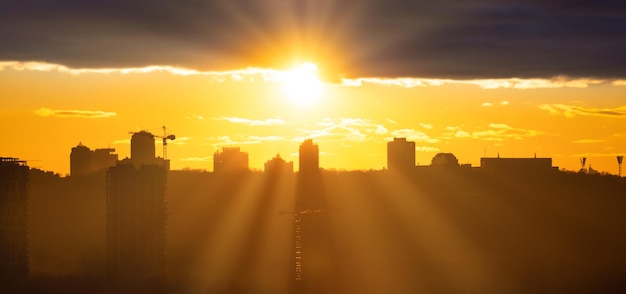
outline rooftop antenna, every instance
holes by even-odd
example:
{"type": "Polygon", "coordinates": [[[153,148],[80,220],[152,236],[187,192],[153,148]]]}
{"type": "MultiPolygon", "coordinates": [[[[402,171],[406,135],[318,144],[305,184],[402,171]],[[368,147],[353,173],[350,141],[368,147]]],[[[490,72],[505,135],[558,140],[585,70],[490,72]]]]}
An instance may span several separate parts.
{"type": "Polygon", "coordinates": [[[621,177],[621,170],[622,166],[623,156],[620,155],[620,156],[615,157],[617,158],[618,166],[618,176],[621,177]]]}
{"type": "Polygon", "coordinates": [[[584,157],[581,157],[583,158],[580,158],[581,167],[581,171],[584,171],[585,170],[586,160],[588,158],[584,157]]]}

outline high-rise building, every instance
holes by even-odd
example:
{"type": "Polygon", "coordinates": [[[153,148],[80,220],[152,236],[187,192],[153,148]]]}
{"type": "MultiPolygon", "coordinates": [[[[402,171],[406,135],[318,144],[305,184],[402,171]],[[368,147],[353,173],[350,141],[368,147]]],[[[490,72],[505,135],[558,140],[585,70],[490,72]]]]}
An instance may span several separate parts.
{"type": "Polygon", "coordinates": [[[308,174],[315,173],[319,172],[319,149],[318,145],[313,143],[312,139],[307,139],[300,145],[299,152],[299,174],[308,174]]]}
{"type": "Polygon", "coordinates": [[[94,150],[91,155],[91,165],[95,172],[101,171],[113,166],[117,163],[118,155],[114,153],[116,149],[112,148],[100,148],[94,150]]]}
{"type": "Polygon", "coordinates": [[[70,156],[70,175],[75,176],[85,175],[107,170],[110,167],[115,165],[118,159],[118,155],[114,153],[116,149],[110,148],[104,148],[92,150],[80,142],[77,146],[73,147],[70,156]]]}
{"type": "Polygon", "coordinates": [[[81,142],[75,147],[71,148],[70,161],[70,174],[74,176],[79,175],[85,175],[91,173],[92,169],[91,168],[91,150],[81,142]]]}
{"type": "Polygon", "coordinates": [[[293,293],[325,293],[332,292],[333,280],[332,232],[330,228],[327,209],[328,204],[322,178],[319,167],[319,147],[311,139],[307,139],[299,147],[299,172],[297,178],[296,193],[294,206],[293,261],[294,265],[293,274],[293,293]]]}
{"type": "Polygon", "coordinates": [[[143,132],[133,134],[134,145],[131,145],[131,158],[120,161],[108,170],[107,177],[107,272],[109,280],[115,284],[129,284],[145,282],[151,280],[158,280],[165,277],[166,271],[166,200],[167,166],[165,161],[154,158],[154,138],[150,133],[143,132]],[[152,138],[152,149],[147,143],[152,138]]]}
{"type": "Polygon", "coordinates": [[[282,158],[278,154],[277,156],[268,161],[264,164],[264,169],[265,173],[293,173],[293,161],[287,162],[282,158]]]}
{"type": "Polygon", "coordinates": [[[139,165],[146,164],[154,164],[156,158],[155,147],[155,136],[147,131],[134,132],[131,138],[131,158],[135,164],[139,165]]]}
{"type": "Polygon", "coordinates": [[[248,153],[241,151],[239,147],[224,147],[221,152],[214,152],[214,172],[218,173],[239,172],[244,172],[249,170],[248,164],[249,160],[248,153]]]}
{"type": "Polygon", "coordinates": [[[409,141],[405,138],[395,138],[392,142],[387,142],[387,167],[389,171],[400,172],[406,172],[414,169],[415,165],[415,142],[409,141]]]}
{"type": "Polygon", "coordinates": [[[28,219],[29,168],[24,161],[14,158],[0,157],[0,284],[4,286],[23,282],[28,278],[29,270],[29,260],[28,219]]]}

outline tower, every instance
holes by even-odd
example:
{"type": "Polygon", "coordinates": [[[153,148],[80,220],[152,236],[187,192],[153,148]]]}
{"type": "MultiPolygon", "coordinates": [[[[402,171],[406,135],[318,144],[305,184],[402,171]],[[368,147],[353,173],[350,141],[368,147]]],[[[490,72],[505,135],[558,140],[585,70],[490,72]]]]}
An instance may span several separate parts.
{"type": "Polygon", "coordinates": [[[307,139],[299,146],[299,172],[297,177],[296,196],[294,206],[293,261],[294,268],[293,273],[293,293],[330,293],[333,286],[333,270],[334,266],[332,253],[333,243],[333,237],[327,212],[328,203],[324,187],[324,182],[319,167],[319,148],[311,139],[307,139]]]}
{"type": "Polygon", "coordinates": [[[28,277],[29,271],[29,262],[28,217],[29,168],[24,161],[14,158],[0,157],[0,282],[3,286],[19,284],[25,282],[28,277]]]}
{"type": "Polygon", "coordinates": [[[623,160],[623,156],[617,156],[618,168],[618,176],[621,177],[622,164],[623,160]]]}
{"type": "Polygon", "coordinates": [[[139,165],[146,164],[150,164],[154,163],[156,155],[155,154],[155,136],[149,132],[143,131],[132,133],[131,142],[131,159],[135,164],[139,165]]]}
{"type": "Polygon", "coordinates": [[[75,176],[78,175],[85,175],[91,173],[91,150],[81,142],[76,146],[71,149],[70,160],[70,174],[75,176]]]}
{"type": "Polygon", "coordinates": [[[138,133],[134,133],[131,142],[131,159],[120,161],[107,171],[107,276],[112,284],[121,286],[160,280],[166,276],[166,198],[167,166],[166,162],[157,160],[154,156],[154,137],[149,133],[143,131],[138,133]]]}
{"type": "Polygon", "coordinates": [[[405,138],[395,138],[392,142],[387,142],[387,167],[389,171],[400,172],[404,172],[409,171],[415,167],[415,142],[409,141],[405,138]]]}
{"type": "Polygon", "coordinates": [[[316,174],[319,170],[319,150],[318,145],[313,143],[312,139],[307,139],[300,145],[299,152],[299,170],[300,174],[316,174]]]}

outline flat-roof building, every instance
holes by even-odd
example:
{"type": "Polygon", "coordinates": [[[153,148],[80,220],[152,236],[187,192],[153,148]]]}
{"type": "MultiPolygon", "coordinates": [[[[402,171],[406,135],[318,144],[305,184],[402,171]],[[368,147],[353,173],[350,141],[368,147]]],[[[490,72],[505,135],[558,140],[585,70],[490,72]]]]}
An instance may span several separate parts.
{"type": "Polygon", "coordinates": [[[16,158],[0,157],[0,284],[4,287],[25,282],[29,274],[29,259],[28,218],[29,168],[25,162],[16,158]]]}
{"type": "Polygon", "coordinates": [[[157,281],[163,279],[166,273],[166,190],[168,167],[168,161],[154,157],[154,136],[149,133],[143,131],[133,134],[131,141],[131,158],[120,161],[107,171],[107,275],[110,283],[123,285],[150,281],[157,281]]]}
{"type": "Polygon", "coordinates": [[[312,139],[307,139],[299,146],[299,173],[302,174],[315,173],[319,172],[319,149],[318,145],[313,143],[312,139]]]}
{"type": "Polygon", "coordinates": [[[409,141],[405,138],[394,138],[392,142],[387,142],[387,170],[397,172],[395,171],[405,172],[414,169],[415,165],[415,142],[409,141]]]}
{"type": "Polygon", "coordinates": [[[239,172],[243,172],[248,171],[249,167],[248,166],[249,157],[248,159],[248,153],[241,151],[239,147],[224,147],[221,152],[218,151],[214,153],[214,172],[218,173],[239,172]]]}

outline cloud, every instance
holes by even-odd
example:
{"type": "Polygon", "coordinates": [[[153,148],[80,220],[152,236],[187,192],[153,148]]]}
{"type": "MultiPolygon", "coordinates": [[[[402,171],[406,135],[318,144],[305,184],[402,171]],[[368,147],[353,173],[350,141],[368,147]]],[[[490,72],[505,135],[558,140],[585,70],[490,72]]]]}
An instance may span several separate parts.
{"type": "Polygon", "coordinates": [[[542,134],[542,132],[534,130],[519,128],[514,128],[505,124],[499,123],[490,123],[488,126],[490,129],[480,131],[476,131],[472,132],[472,138],[476,139],[489,140],[501,141],[505,139],[509,139],[520,140],[527,137],[534,137],[542,134]]]}
{"type": "Polygon", "coordinates": [[[281,1],[235,0],[175,0],[155,1],[145,0],[98,0],[69,4],[62,1],[36,0],[3,1],[0,6],[0,60],[43,61],[79,68],[140,68],[147,65],[179,65],[184,68],[219,71],[252,65],[262,67],[280,65],[298,58],[318,61],[335,60],[328,71],[355,77],[428,77],[461,79],[520,78],[545,78],[559,75],[611,79],[626,77],[626,40],[623,36],[626,29],[626,4],[622,1],[589,1],[535,0],[499,1],[467,0],[460,4],[454,0],[431,1],[392,0],[388,1],[289,0],[281,1]],[[342,56],[337,56],[337,52],[347,52],[342,56]]]}
{"type": "Polygon", "coordinates": [[[47,108],[41,108],[34,111],[35,114],[39,116],[46,117],[71,118],[104,118],[113,117],[117,115],[115,112],[109,112],[98,110],[93,111],[91,110],[58,110],[47,108]]]}
{"type": "Polygon", "coordinates": [[[285,74],[286,70],[279,70],[266,68],[250,67],[238,69],[231,69],[219,71],[202,71],[194,69],[164,65],[152,65],[140,67],[99,68],[71,68],[65,65],[42,62],[0,61],[0,71],[4,71],[8,70],[19,71],[56,72],[73,75],[92,74],[123,74],[121,75],[134,74],[167,73],[168,74],[186,76],[205,76],[209,78],[209,82],[216,82],[235,81],[240,82],[244,81],[253,82],[279,82],[285,74]]]}
{"type": "Polygon", "coordinates": [[[461,130],[459,130],[454,133],[454,137],[461,138],[465,138],[472,137],[472,135],[468,132],[461,130]]]}
{"type": "MultiPolygon", "coordinates": [[[[341,83],[345,86],[357,87],[370,84],[377,85],[394,86],[407,88],[420,87],[427,87],[451,85],[470,85],[479,87],[483,89],[517,89],[521,90],[530,89],[559,88],[585,88],[596,85],[622,86],[626,85],[626,80],[601,79],[579,78],[566,77],[561,75],[549,78],[511,78],[489,79],[444,79],[406,78],[386,78],[382,77],[376,78],[365,78],[343,79],[341,83]]],[[[482,106],[490,106],[494,104],[489,102],[485,102],[482,106]]],[[[500,105],[507,105],[509,101],[503,101],[500,105]]]]}
{"type": "Polygon", "coordinates": [[[419,123],[420,126],[426,129],[432,129],[433,127],[433,125],[432,124],[424,123],[419,123]]]}
{"type": "Polygon", "coordinates": [[[614,108],[593,108],[573,105],[559,104],[543,104],[538,106],[540,109],[548,111],[551,115],[562,115],[568,118],[572,118],[578,115],[583,116],[595,116],[612,117],[621,118],[626,117],[626,105],[614,108]]]}
{"type": "Polygon", "coordinates": [[[414,129],[398,129],[400,130],[395,130],[390,133],[395,137],[407,138],[407,140],[412,141],[418,142],[435,143],[439,142],[439,140],[434,138],[432,138],[425,133],[414,129]]]}
{"type": "Polygon", "coordinates": [[[189,120],[196,121],[203,121],[204,119],[205,118],[201,115],[197,115],[194,114],[184,117],[189,120]]]}
{"type": "Polygon", "coordinates": [[[248,145],[252,145],[261,144],[265,142],[275,142],[286,141],[285,137],[277,136],[260,136],[238,135],[233,136],[223,136],[207,138],[206,140],[212,142],[212,146],[216,149],[220,147],[227,146],[248,145]]]}
{"type": "Polygon", "coordinates": [[[280,125],[284,125],[285,123],[286,122],[281,119],[277,118],[271,118],[259,120],[255,119],[242,118],[236,117],[213,117],[214,120],[222,120],[237,124],[243,124],[251,126],[267,126],[280,125]]]}
{"type": "Polygon", "coordinates": [[[600,143],[606,142],[606,140],[602,139],[579,139],[581,140],[576,140],[571,143],[583,144],[600,143]]]}
{"type": "MultiPolygon", "coordinates": [[[[22,62],[18,61],[0,61],[0,71],[12,70],[20,71],[55,72],[73,75],[92,74],[140,74],[163,73],[186,76],[205,76],[209,78],[209,82],[224,82],[228,81],[243,82],[282,82],[285,76],[289,74],[289,70],[255,67],[249,67],[234,69],[226,69],[219,71],[212,70],[204,71],[196,69],[163,65],[149,65],[140,67],[98,68],[74,68],[59,64],[33,61],[22,62]]],[[[359,87],[367,85],[381,85],[407,88],[422,87],[435,87],[449,85],[471,85],[486,89],[523,89],[562,88],[585,88],[596,85],[619,86],[626,86],[626,79],[606,79],[576,78],[560,75],[549,78],[510,78],[488,79],[442,79],[407,77],[398,78],[390,77],[369,77],[333,79],[324,79],[331,82],[339,81],[343,86],[352,87],[359,87]]],[[[482,106],[492,106],[491,102],[485,102],[482,106]]],[[[507,105],[509,101],[503,101],[500,105],[507,105]]],[[[322,78],[326,77],[322,72],[322,78]]]]}
{"type": "Polygon", "coordinates": [[[387,117],[386,121],[394,125],[398,125],[398,121],[397,123],[395,120],[388,118],[387,117]]]}
{"type": "Polygon", "coordinates": [[[213,159],[213,156],[207,156],[203,157],[189,157],[180,159],[180,161],[195,162],[205,162],[213,159]]]}
{"type": "Polygon", "coordinates": [[[306,135],[293,138],[292,141],[300,141],[309,138],[324,138],[329,140],[333,140],[353,142],[364,142],[364,141],[376,139],[380,136],[388,133],[388,129],[383,125],[373,120],[360,118],[339,118],[337,119],[325,118],[315,123],[321,128],[308,130],[304,130],[306,135]]]}
{"type": "Polygon", "coordinates": [[[484,107],[489,107],[493,105],[493,104],[489,102],[485,102],[480,105],[484,107]]]}
{"type": "Polygon", "coordinates": [[[436,152],[440,151],[440,149],[436,147],[428,146],[416,146],[416,151],[421,152],[436,152]]]}
{"type": "Polygon", "coordinates": [[[248,139],[251,140],[265,142],[278,142],[287,140],[283,137],[281,136],[249,136],[248,139]]]}
{"type": "Polygon", "coordinates": [[[542,132],[535,130],[519,128],[515,128],[503,123],[489,123],[486,128],[484,127],[478,129],[480,130],[470,131],[461,130],[461,127],[454,127],[450,126],[446,128],[449,132],[443,135],[442,138],[449,138],[453,137],[458,138],[469,138],[490,141],[503,141],[507,139],[518,140],[529,137],[534,137],[542,134],[542,132]]]}

